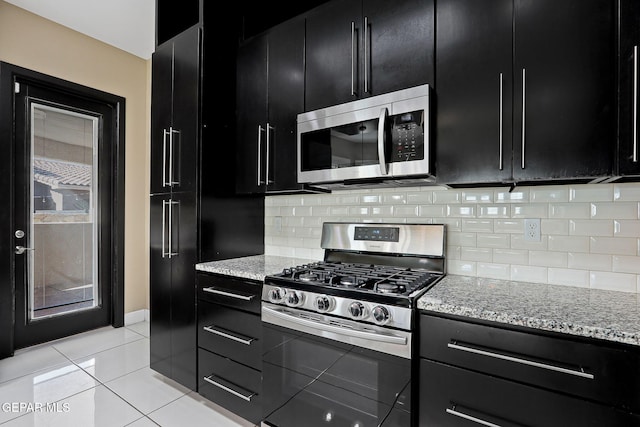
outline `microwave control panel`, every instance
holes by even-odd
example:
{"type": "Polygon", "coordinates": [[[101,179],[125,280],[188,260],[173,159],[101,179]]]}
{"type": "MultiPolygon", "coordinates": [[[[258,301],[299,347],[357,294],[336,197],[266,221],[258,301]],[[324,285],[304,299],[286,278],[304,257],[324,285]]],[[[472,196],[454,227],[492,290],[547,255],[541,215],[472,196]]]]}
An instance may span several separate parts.
{"type": "Polygon", "coordinates": [[[403,162],[424,159],[424,129],[422,121],[422,113],[419,111],[392,116],[392,122],[391,135],[392,145],[391,162],[403,162]]]}

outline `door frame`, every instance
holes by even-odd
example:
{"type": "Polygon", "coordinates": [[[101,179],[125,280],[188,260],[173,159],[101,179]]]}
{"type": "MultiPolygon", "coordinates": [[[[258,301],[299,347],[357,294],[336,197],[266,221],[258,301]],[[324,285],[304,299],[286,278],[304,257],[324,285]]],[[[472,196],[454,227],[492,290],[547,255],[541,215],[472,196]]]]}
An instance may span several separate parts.
{"type": "Polygon", "coordinates": [[[112,165],[114,201],[111,213],[111,254],[112,258],[111,277],[112,283],[110,324],[115,327],[124,327],[124,219],[125,187],[124,183],[125,151],[125,98],[4,62],[0,61],[0,153],[0,200],[8,201],[6,209],[0,209],[0,242],[5,242],[0,247],[0,328],[3,332],[0,336],[0,359],[14,354],[15,297],[15,258],[12,244],[5,243],[14,241],[15,220],[13,211],[14,189],[14,179],[13,160],[15,149],[14,124],[15,82],[19,80],[74,95],[89,98],[110,105],[114,110],[112,155],[114,159],[112,165]]]}

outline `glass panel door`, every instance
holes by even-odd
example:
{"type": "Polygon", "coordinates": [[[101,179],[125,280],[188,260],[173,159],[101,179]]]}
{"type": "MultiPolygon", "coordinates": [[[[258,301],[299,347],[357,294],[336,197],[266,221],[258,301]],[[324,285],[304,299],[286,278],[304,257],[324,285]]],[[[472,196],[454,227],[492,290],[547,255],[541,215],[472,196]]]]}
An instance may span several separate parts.
{"type": "Polygon", "coordinates": [[[95,117],[34,102],[30,105],[31,141],[30,159],[31,217],[31,226],[26,247],[28,283],[28,320],[35,320],[64,314],[98,306],[100,297],[97,262],[97,218],[98,206],[97,187],[98,143],[99,119],[95,117]]]}

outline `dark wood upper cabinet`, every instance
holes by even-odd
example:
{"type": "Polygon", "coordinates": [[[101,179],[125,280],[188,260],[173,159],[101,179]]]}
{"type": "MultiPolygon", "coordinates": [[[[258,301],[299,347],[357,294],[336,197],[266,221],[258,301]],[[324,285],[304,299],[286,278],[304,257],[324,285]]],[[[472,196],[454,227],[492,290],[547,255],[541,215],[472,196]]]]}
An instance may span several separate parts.
{"type": "Polygon", "coordinates": [[[640,2],[633,0],[620,0],[619,51],[620,49],[619,62],[619,142],[616,174],[624,177],[631,176],[640,177],[640,136],[638,124],[639,95],[640,61],[640,2]]]}
{"type": "Polygon", "coordinates": [[[172,119],[172,108],[173,78],[172,66],[173,62],[173,45],[168,45],[156,50],[152,57],[152,95],[151,116],[151,154],[150,177],[150,193],[160,193],[170,191],[170,186],[166,186],[166,163],[167,159],[165,131],[170,127],[172,119]]]}
{"type": "Polygon", "coordinates": [[[513,26],[512,22],[513,6],[512,0],[489,0],[480,2],[472,0],[439,0],[437,9],[436,68],[438,75],[436,90],[436,174],[438,182],[460,184],[479,182],[507,182],[511,176],[513,65],[512,40],[513,26]]]}
{"type": "Polygon", "coordinates": [[[515,181],[556,180],[582,178],[588,180],[611,176],[616,136],[616,69],[615,62],[616,18],[615,3],[609,0],[570,0],[559,2],[551,0],[515,0],[514,117],[513,177],[515,181]]]}
{"type": "Polygon", "coordinates": [[[434,84],[434,1],[406,0],[392,2],[381,0],[335,0],[313,10],[307,15],[306,44],[306,57],[305,110],[308,111],[342,103],[361,98],[428,83],[434,84]]]}
{"type": "Polygon", "coordinates": [[[615,16],[614,3],[607,0],[570,0],[559,3],[551,0],[500,0],[483,2],[481,6],[472,0],[442,0],[437,5],[437,86],[436,175],[439,183],[454,185],[490,184],[512,182],[528,183],[577,180],[588,182],[605,178],[611,174],[616,136],[615,16]]]}
{"type": "Polygon", "coordinates": [[[238,55],[237,96],[238,164],[237,189],[238,193],[264,193],[302,190],[302,186],[297,184],[296,167],[296,117],[304,109],[304,19],[299,18],[287,21],[248,41],[240,47],[238,55]]]}
{"type": "Polygon", "coordinates": [[[236,189],[238,193],[256,193],[264,191],[263,174],[264,166],[262,156],[262,144],[266,144],[265,130],[267,119],[267,51],[268,41],[265,35],[254,38],[242,46],[238,52],[237,67],[237,83],[236,87],[237,95],[237,164],[236,189]]]}
{"type": "Polygon", "coordinates": [[[150,186],[152,194],[163,193],[174,191],[195,191],[197,176],[195,167],[197,156],[197,142],[199,138],[199,95],[200,73],[200,28],[195,27],[159,47],[153,55],[152,62],[151,160],[151,181],[150,186]]]}

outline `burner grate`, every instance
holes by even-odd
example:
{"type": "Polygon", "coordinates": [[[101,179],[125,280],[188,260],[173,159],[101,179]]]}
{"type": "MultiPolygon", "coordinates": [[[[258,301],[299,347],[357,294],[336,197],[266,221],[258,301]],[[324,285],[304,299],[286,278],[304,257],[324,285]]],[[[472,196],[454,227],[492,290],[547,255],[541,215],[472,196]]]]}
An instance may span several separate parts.
{"type": "Polygon", "coordinates": [[[284,270],[280,277],[286,277],[297,281],[340,289],[355,290],[384,294],[407,295],[427,285],[441,275],[422,269],[414,269],[392,266],[353,263],[325,262],[312,263],[284,270]]]}

